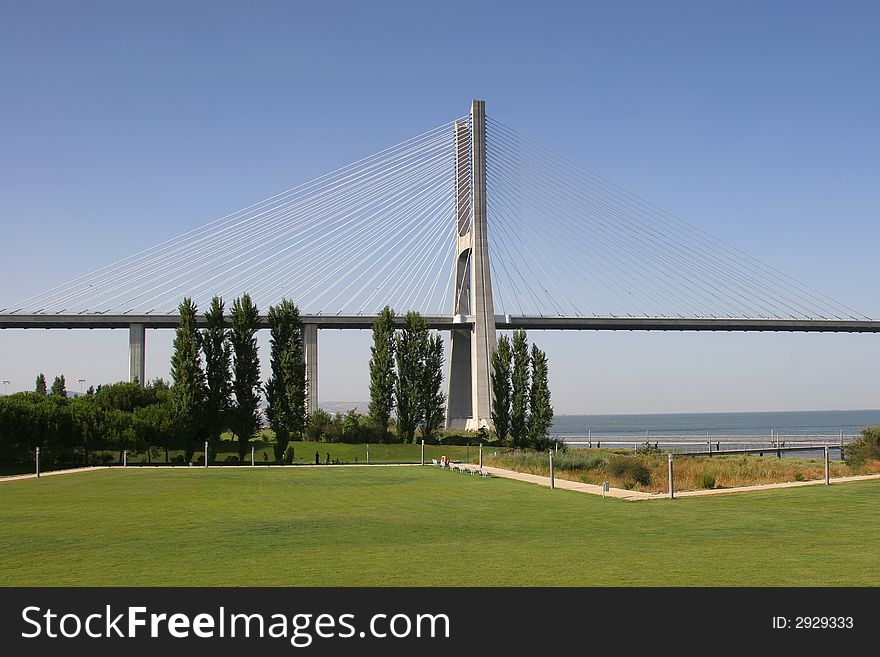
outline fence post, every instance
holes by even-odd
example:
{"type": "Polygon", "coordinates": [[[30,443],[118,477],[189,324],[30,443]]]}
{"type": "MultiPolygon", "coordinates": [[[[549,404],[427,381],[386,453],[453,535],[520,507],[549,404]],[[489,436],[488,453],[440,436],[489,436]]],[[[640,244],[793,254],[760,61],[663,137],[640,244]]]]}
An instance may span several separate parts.
{"type": "Polygon", "coordinates": [[[551,449],[549,453],[550,457],[550,488],[555,489],[554,467],[553,462],[553,452],[551,449]]]}
{"type": "Polygon", "coordinates": [[[252,467],[255,467],[255,448],[256,447],[252,446],[251,454],[251,458],[252,464],[251,462],[252,467]]]}
{"type": "Polygon", "coordinates": [[[36,475],[38,479],[40,476],[40,467],[39,460],[40,448],[36,446],[35,452],[36,470],[36,475]]]}
{"type": "Polygon", "coordinates": [[[482,444],[483,443],[480,443],[479,450],[479,466],[482,471],[483,465],[482,444]]]}
{"type": "Polygon", "coordinates": [[[124,450],[123,455],[123,467],[127,467],[127,450],[124,450]]]}
{"type": "Polygon", "coordinates": [[[206,440],[204,444],[204,467],[207,468],[208,466],[208,441],[206,440]]]}
{"type": "Polygon", "coordinates": [[[673,463],[673,454],[670,452],[668,455],[668,491],[669,499],[674,499],[674,486],[673,463]]]}
{"type": "Polygon", "coordinates": [[[828,485],[830,484],[830,474],[829,451],[829,447],[826,445],[824,449],[824,466],[825,484],[828,485]]]}
{"type": "Polygon", "coordinates": [[[421,442],[421,465],[425,465],[425,443],[424,438],[421,442]]]}

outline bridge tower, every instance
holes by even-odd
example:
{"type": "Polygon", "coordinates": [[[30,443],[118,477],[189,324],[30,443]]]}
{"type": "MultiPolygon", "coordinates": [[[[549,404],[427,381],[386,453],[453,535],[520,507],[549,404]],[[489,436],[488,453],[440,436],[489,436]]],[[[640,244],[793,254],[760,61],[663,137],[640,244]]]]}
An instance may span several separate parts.
{"type": "Polygon", "coordinates": [[[474,320],[470,327],[452,329],[450,345],[446,426],[452,428],[476,429],[482,426],[491,426],[491,354],[497,344],[489,259],[486,186],[486,142],[485,101],[473,100],[469,120],[455,123],[455,175],[456,193],[457,255],[454,264],[453,314],[458,321],[474,320]]]}

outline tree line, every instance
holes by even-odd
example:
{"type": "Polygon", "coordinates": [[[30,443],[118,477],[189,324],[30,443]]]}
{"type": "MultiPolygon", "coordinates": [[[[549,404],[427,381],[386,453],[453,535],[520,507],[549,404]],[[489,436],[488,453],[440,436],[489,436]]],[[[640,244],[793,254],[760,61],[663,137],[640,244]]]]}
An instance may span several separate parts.
{"type": "Polygon", "coordinates": [[[391,417],[395,413],[397,437],[405,442],[415,442],[417,429],[421,438],[430,443],[436,441],[445,420],[445,395],[442,390],[444,357],[443,340],[439,335],[431,335],[426,322],[418,312],[407,312],[402,329],[395,329],[395,312],[387,306],[379,314],[372,327],[373,341],[369,366],[370,378],[369,417],[384,435],[388,436],[391,417]]]}
{"type": "Polygon", "coordinates": [[[268,309],[271,374],[264,387],[261,382],[257,338],[260,312],[247,293],[234,300],[228,320],[223,299],[215,295],[205,316],[206,328],[199,330],[196,325],[197,307],[188,297],[179,306],[180,319],[176,329],[171,364],[172,385],[171,394],[173,413],[183,432],[197,441],[208,441],[208,459],[215,459],[223,434],[228,430],[235,436],[239,460],[244,460],[250,442],[261,430],[260,403],[264,391],[266,398],[266,418],[275,435],[274,449],[276,461],[283,462],[292,436],[301,438],[307,425],[306,393],[308,385],[304,362],[303,327],[297,305],[286,299],[268,309]]]}
{"type": "MultiPolygon", "coordinates": [[[[34,447],[40,447],[43,463],[88,463],[101,462],[94,456],[99,452],[117,451],[121,460],[122,451],[147,452],[149,460],[154,451],[165,451],[166,461],[169,450],[184,449],[184,436],[177,430],[171,410],[171,392],[166,382],[159,378],[143,387],[136,383],[120,383],[90,388],[85,395],[68,398],[63,375],[56,378],[51,388],[47,391],[45,375],[39,374],[34,392],[23,392],[0,398],[0,451],[6,462],[25,462],[34,460],[34,447]]],[[[108,454],[107,460],[117,460],[108,454]]]]}
{"type": "MultiPolygon", "coordinates": [[[[417,429],[421,438],[433,442],[444,423],[446,398],[442,390],[444,356],[442,337],[430,335],[425,320],[416,312],[407,312],[402,328],[395,328],[395,312],[386,305],[373,324],[373,341],[370,364],[370,418],[386,434],[393,414],[396,414],[396,432],[407,442],[414,442],[417,429]]],[[[530,353],[525,330],[516,330],[511,341],[506,335],[500,336],[491,356],[492,373],[491,384],[493,394],[492,417],[496,441],[518,447],[547,448],[553,417],[548,378],[548,363],[546,353],[533,344],[530,353]]]]}
{"type": "MultiPolygon", "coordinates": [[[[398,329],[394,311],[386,306],[372,324],[373,342],[369,364],[370,386],[369,416],[363,417],[354,411],[333,417],[322,409],[306,409],[308,386],[304,357],[304,329],[297,305],[286,299],[268,309],[271,376],[261,383],[257,335],[260,315],[248,294],[235,299],[228,316],[223,299],[215,295],[204,315],[204,329],[197,328],[198,308],[189,297],[181,301],[171,360],[171,386],[160,378],[142,387],[136,382],[89,387],[87,394],[68,399],[64,375],[56,377],[50,389],[42,372],[37,378],[34,391],[0,398],[0,448],[4,458],[18,461],[32,459],[34,446],[42,447],[45,458],[67,463],[91,463],[96,452],[124,451],[158,456],[180,451],[187,462],[208,441],[208,459],[215,461],[225,432],[233,434],[239,461],[245,460],[250,443],[262,429],[260,402],[265,393],[265,419],[275,435],[274,453],[277,463],[290,459],[290,440],[305,438],[330,442],[415,442],[419,437],[427,442],[473,440],[460,436],[442,436],[446,399],[443,389],[444,350],[442,337],[430,332],[422,315],[409,311],[398,329]]],[[[493,421],[497,440],[519,447],[545,447],[553,416],[548,385],[546,355],[534,345],[529,353],[525,331],[516,331],[512,341],[501,335],[492,356],[493,421]]]]}
{"type": "Polygon", "coordinates": [[[547,447],[553,416],[548,379],[548,364],[546,354],[535,345],[529,350],[526,332],[521,329],[514,331],[512,340],[501,334],[491,355],[491,385],[493,394],[492,417],[496,437],[503,442],[510,442],[513,447],[542,449],[547,447]]]}

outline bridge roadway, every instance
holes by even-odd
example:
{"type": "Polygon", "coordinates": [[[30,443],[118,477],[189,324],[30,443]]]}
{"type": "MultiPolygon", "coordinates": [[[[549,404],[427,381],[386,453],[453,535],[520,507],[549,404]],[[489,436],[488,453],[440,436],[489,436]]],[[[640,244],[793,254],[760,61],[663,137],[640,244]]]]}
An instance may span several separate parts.
{"type": "MultiPolygon", "coordinates": [[[[801,332],[880,332],[880,320],[836,320],[713,318],[628,317],[554,317],[497,315],[495,325],[497,329],[556,330],[681,331],[778,331],[801,332]]],[[[145,364],[146,329],[174,329],[178,322],[178,315],[137,314],[28,314],[0,313],[0,329],[129,329],[129,381],[147,381],[145,364]]],[[[375,315],[303,315],[305,360],[308,380],[307,408],[317,409],[318,391],[318,329],[371,329],[375,315]]],[[[428,315],[424,317],[430,329],[451,330],[457,328],[474,328],[474,316],[428,315]]],[[[260,317],[260,328],[269,328],[266,315],[260,317]]],[[[198,326],[205,326],[204,316],[198,315],[198,326]]],[[[404,323],[404,316],[396,316],[397,325],[404,323]]]]}
{"type": "MultiPolygon", "coordinates": [[[[496,329],[565,330],[670,331],[822,332],[880,333],[880,320],[800,319],[702,318],[652,317],[577,317],[496,315],[496,329]]],[[[0,329],[122,329],[137,325],[152,329],[174,329],[178,320],[177,315],[131,314],[6,314],[0,314],[0,329]]],[[[319,329],[370,329],[375,318],[371,315],[302,315],[303,324],[314,325],[319,329]]],[[[447,330],[473,325],[473,316],[426,315],[425,319],[430,329],[447,330]]],[[[260,316],[260,328],[268,328],[267,316],[260,316]]],[[[397,324],[403,324],[404,316],[397,316],[397,324]]],[[[204,325],[204,317],[199,315],[199,324],[204,325]]]]}

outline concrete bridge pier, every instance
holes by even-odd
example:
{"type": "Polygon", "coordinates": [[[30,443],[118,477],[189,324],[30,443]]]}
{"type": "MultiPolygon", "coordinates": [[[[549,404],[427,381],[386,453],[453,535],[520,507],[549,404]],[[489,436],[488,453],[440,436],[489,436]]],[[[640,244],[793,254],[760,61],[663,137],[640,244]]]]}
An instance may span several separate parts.
{"type": "Polygon", "coordinates": [[[491,372],[491,355],[497,343],[489,260],[486,183],[486,141],[485,102],[474,99],[471,108],[470,123],[461,120],[455,124],[457,243],[458,256],[454,264],[453,315],[457,317],[473,315],[473,328],[452,330],[450,347],[446,427],[473,430],[492,425],[491,414],[492,394],[490,382],[491,372]]]}
{"type": "Polygon", "coordinates": [[[303,338],[305,362],[307,391],[306,392],[306,405],[307,413],[311,413],[318,409],[318,328],[317,324],[309,324],[307,323],[303,325],[303,338]]]}
{"type": "Polygon", "coordinates": [[[146,384],[145,375],[145,325],[141,323],[134,323],[129,325],[129,382],[137,382],[142,386],[146,384]]]}

